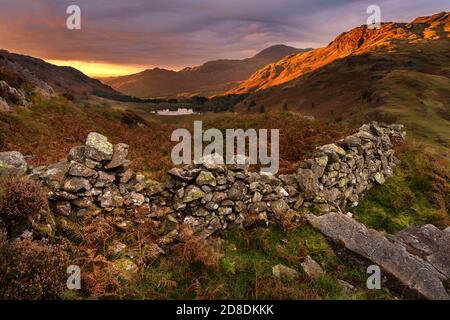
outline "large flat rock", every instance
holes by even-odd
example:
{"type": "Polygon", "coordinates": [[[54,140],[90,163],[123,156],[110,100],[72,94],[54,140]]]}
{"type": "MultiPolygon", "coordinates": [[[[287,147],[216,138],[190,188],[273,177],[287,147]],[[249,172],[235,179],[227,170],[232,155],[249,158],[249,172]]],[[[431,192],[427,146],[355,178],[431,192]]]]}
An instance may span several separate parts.
{"type": "Polygon", "coordinates": [[[364,260],[368,260],[377,265],[392,278],[396,280],[401,286],[407,288],[406,292],[412,292],[419,297],[429,299],[450,299],[449,295],[442,282],[448,279],[449,262],[448,258],[449,252],[450,238],[447,233],[433,227],[427,226],[417,229],[406,230],[388,238],[378,231],[370,229],[353,219],[345,215],[337,213],[328,213],[321,216],[307,215],[307,219],[311,225],[337,244],[364,260]],[[419,249],[412,250],[412,246],[419,249]]]}
{"type": "Polygon", "coordinates": [[[421,258],[431,264],[437,271],[441,273],[444,279],[450,278],[450,233],[448,232],[442,231],[433,225],[429,224],[419,227],[411,227],[403,230],[390,237],[389,238],[395,242],[397,242],[405,247],[408,252],[421,258]]]}

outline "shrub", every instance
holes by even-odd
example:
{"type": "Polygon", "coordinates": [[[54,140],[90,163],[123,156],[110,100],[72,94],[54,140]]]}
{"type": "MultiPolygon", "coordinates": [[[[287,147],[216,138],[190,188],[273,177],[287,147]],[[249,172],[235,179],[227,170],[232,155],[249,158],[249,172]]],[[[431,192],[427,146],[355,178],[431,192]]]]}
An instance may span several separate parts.
{"type": "Polygon", "coordinates": [[[0,244],[0,299],[24,299],[28,300],[41,299],[54,299],[59,297],[65,289],[67,276],[66,271],[68,264],[68,256],[61,246],[47,244],[43,242],[27,239],[7,241],[0,244]]]}
{"type": "Polygon", "coordinates": [[[76,265],[79,265],[81,270],[82,286],[82,293],[90,297],[96,297],[110,295],[115,293],[118,287],[119,283],[117,279],[117,273],[114,268],[113,263],[109,261],[102,255],[97,254],[95,250],[81,247],[76,248],[74,253],[76,257],[74,261],[76,265]]]}
{"type": "Polygon", "coordinates": [[[220,260],[222,255],[212,243],[212,242],[205,239],[199,236],[192,236],[184,243],[178,245],[175,249],[179,262],[192,264],[198,263],[204,266],[212,268],[218,268],[220,260]]]}
{"type": "Polygon", "coordinates": [[[82,231],[82,235],[84,242],[89,248],[93,248],[104,249],[108,240],[114,233],[114,228],[109,224],[107,220],[102,217],[97,217],[90,223],[83,226],[82,231]]]}
{"type": "Polygon", "coordinates": [[[9,232],[22,231],[24,230],[14,230],[21,226],[28,226],[31,220],[37,217],[40,212],[49,210],[47,196],[39,182],[34,181],[24,178],[10,178],[3,182],[2,185],[3,192],[0,198],[0,215],[6,226],[9,232]]]}
{"type": "Polygon", "coordinates": [[[65,98],[70,101],[74,101],[75,99],[74,95],[72,93],[66,92],[67,93],[63,93],[62,96],[65,98]]]}

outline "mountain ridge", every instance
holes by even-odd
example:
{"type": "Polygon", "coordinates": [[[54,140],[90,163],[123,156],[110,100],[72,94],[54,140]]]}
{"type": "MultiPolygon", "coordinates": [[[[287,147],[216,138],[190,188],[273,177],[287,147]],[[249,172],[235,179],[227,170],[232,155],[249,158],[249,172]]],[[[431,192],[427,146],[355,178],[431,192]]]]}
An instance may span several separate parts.
{"type": "Polygon", "coordinates": [[[409,23],[385,23],[380,30],[369,30],[363,26],[341,34],[326,47],[283,59],[258,71],[247,81],[228,93],[249,95],[235,107],[236,112],[251,113],[281,111],[293,112],[330,121],[355,121],[360,122],[371,120],[404,123],[415,137],[436,147],[440,152],[448,154],[450,117],[450,15],[447,11],[430,16],[417,18],[409,23]]]}
{"type": "Polygon", "coordinates": [[[96,79],[91,78],[75,68],[67,66],[56,66],[38,58],[11,52],[0,49],[0,79],[4,82],[3,85],[6,89],[4,91],[20,91],[24,96],[36,93],[45,96],[50,96],[56,94],[64,94],[71,98],[86,97],[90,95],[96,95],[108,97],[121,97],[123,95],[96,79]]]}
{"type": "Polygon", "coordinates": [[[235,88],[226,92],[229,94],[235,94],[255,92],[290,81],[339,59],[352,55],[356,55],[390,45],[395,45],[396,41],[409,40],[411,41],[420,40],[420,32],[422,32],[422,39],[431,40],[438,38],[436,31],[437,27],[444,24],[444,30],[448,30],[449,13],[442,12],[431,16],[419,17],[408,23],[397,23],[391,22],[383,23],[381,29],[370,29],[365,25],[353,29],[347,32],[344,32],[339,35],[325,47],[287,57],[266,66],[256,72],[248,79],[235,88]],[[430,25],[422,30],[418,30],[425,24],[430,25]]]}
{"type": "Polygon", "coordinates": [[[253,57],[240,60],[236,59],[221,59],[206,62],[199,66],[185,68],[179,71],[170,70],[158,68],[148,69],[135,74],[124,76],[105,78],[100,80],[111,86],[115,89],[126,94],[142,98],[163,96],[190,95],[213,95],[224,92],[232,88],[241,81],[245,80],[254,72],[260,68],[285,56],[300,52],[307,51],[311,49],[299,49],[283,45],[274,45],[261,51],[253,57]]]}

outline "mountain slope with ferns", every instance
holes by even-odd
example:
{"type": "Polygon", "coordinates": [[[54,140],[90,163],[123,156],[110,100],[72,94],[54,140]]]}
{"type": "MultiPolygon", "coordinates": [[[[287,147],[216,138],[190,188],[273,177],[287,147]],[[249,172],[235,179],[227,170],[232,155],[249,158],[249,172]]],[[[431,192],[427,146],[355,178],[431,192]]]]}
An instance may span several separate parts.
{"type": "Polygon", "coordinates": [[[369,119],[404,122],[413,134],[442,148],[446,154],[450,145],[450,15],[447,11],[428,17],[420,17],[409,23],[384,23],[379,30],[370,30],[365,26],[359,27],[340,35],[326,47],[285,58],[258,71],[245,82],[229,93],[253,93],[237,107],[239,112],[256,112],[280,110],[298,112],[316,117],[335,120],[352,119],[356,121],[364,121],[369,119]]]}
{"type": "Polygon", "coordinates": [[[108,97],[120,97],[122,95],[110,87],[93,78],[88,77],[80,71],[74,68],[57,66],[46,62],[40,59],[24,55],[14,53],[4,50],[0,50],[0,80],[6,81],[9,86],[19,90],[28,91],[33,90],[40,94],[46,95],[59,94],[67,94],[77,97],[86,97],[90,95],[96,95],[108,97]]]}

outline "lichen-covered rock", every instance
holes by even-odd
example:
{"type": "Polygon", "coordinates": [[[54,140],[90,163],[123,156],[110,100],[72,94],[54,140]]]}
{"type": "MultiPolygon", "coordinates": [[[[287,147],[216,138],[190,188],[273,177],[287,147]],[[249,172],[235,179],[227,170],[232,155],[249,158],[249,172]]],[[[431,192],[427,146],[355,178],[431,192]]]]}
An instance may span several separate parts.
{"type": "MultiPolygon", "coordinates": [[[[353,254],[356,258],[360,258],[362,262],[368,261],[372,264],[377,265],[387,274],[396,281],[388,281],[388,285],[394,286],[394,283],[404,289],[403,293],[412,293],[417,297],[423,297],[429,299],[450,299],[450,297],[443,284],[449,277],[433,266],[435,261],[439,266],[439,259],[432,262],[427,258],[431,255],[426,249],[439,247],[438,243],[441,239],[427,236],[428,231],[423,231],[426,241],[422,246],[419,242],[417,236],[409,236],[413,233],[406,233],[398,235],[394,241],[390,241],[380,232],[367,228],[362,224],[347,216],[339,213],[328,213],[321,216],[307,214],[307,219],[311,225],[337,244],[353,254]],[[421,256],[425,252],[426,260],[421,256]]],[[[445,241],[448,245],[450,237],[444,236],[445,241]]],[[[444,253],[444,257],[449,255],[444,253]]]]}
{"type": "Polygon", "coordinates": [[[111,160],[114,151],[113,146],[108,140],[105,136],[95,132],[91,132],[88,136],[86,142],[86,147],[85,154],[87,157],[97,161],[111,160]]]}
{"type": "Polygon", "coordinates": [[[360,138],[354,135],[352,135],[345,138],[338,142],[338,144],[342,147],[346,148],[357,147],[361,146],[362,142],[360,138]]]}
{"type": "Polygon", "coordinates": [[[199,162],[207,169],[213,171],[222,172],[226,171],[225,170],[224,160],[222,156],[216,153],[208,155],[207,155],[201,158],[199,162]]]}
{"type": "Polygon", "coordinates": [[[226,215],[230,215],[232,212],[232,208],[228,207],[219,207],[218,211],[219,215],[223,216],[226,215]]]}
{"type": "Polygon", "coordinates": [[[328,202],[328,203],[332,203],[336,201],[341,195],[341,193],[338,188],[332,188],[328,189],[323,192],[323,196],[324,200],[328,202]]]}
{"type": "Polygon", "coordinates": [[[313,259],[308,255],[307,255],[304,262],[300,263],[305,273],[311,278],[315,278],[323,274],[324,274],[324,272],[320,265],[313,259]]]}
{"type": "Polygon", "coordinates": [[[80,177],[73,177],[66,179],[63,188],[65,191],[73,193],[90,190],[92,186],[88,180],[84,178],[80,177]]]}
{"type": "Polygon", "coordinates": [[[281,264],[278,264],[272,268],[272,272],[275,277],[281,280],[286,281],[295,281],[295,279],[299,277],[299,272],[293,269],[281,264]]]}
{"type": "Polygon", "coordinates": [[[120,175],[120,182],[124,184],[128,183],[135,175],[135,172],[130,168],[124,172],[124,173],[120,175]]]}
{"type": "Polygon", "coordinates": [[[257,202],[251,205],[250,204],[249,211],[251,213],[258,214],[265,211],[268,207],[266,202],[260,201],[261,202],[257,202]]]}
{"type": "Polygon", "coordinates": [[[89,168],[83,164],[73,161],[70,163],[69,174],[69,175],[73,176],[84,177],[86,178],[94,176],[96,173],[96,171],[92,169],[89,168]]]}
{"type": "Polygon", "coordinates": [[[86,208],[93,208],[94,206],[94,201],[93,197],[80,197],[73,201],[72,202],[76,207],[85,209],[86,208]]]}
{"type": "Polygon", "coordinates": [[[94,185],[97,188],[101,188],[106,187],[110,185],[114,182],[116,178],[115,175],[100,171],[99,173],[98,171],[98,176],[96,181],[94,185]]]}
{"type": "Polygon", "coordinates": [[[205,194],[201,189],[194,185],[190,185],[185,189],[184,194],[183,201],[184,203],[188,203],[204,197],[206,195],[205,194]]]}
{"type": "Polygon", "coordinates": [[[325,168],[328,163],[328,156],[324,155],[325,156],[317,157],[315,158],[315,162],[320,166],[325,168]]]}
{"type": "Polygon", "coordinates": [[[249,169],[250,163],[250,158],[244,155],[238,154],[233,157],[233,164],[229,164],[227,165],[228,169],[236,171],[246,171],[249,169]]]}
{"type": "Polygon", "coordinates": [[[385,183],[385,179],[384,175],[380,172],[376,172],[374,176],[374,180],[379,184],[383,184],[385,183]]]}
{"type": "Polygon", "coordinates": [[[128,145],[123,143],[120,143],[113,146],[113,153],[111,161],[110,161],[105,165],[105,169],[110,170],[121,166],[125,163],[127,159],[129,146],[128,145]]]}
{"type": "Polygon", "coordinates": [[[24,157],[20,152],[14,151],[10,151],[8,152],[0,152],[0,177],[9,176],[20,176],[25,175],[28,169],[27,163],[24,157]]]}
{"type": "Polygon", "coordinates": [[[86,148],[85,146],[75,146],[69,151],[68,158],[69,161],[74,161],[80,163],[84,163],[86,159],[86,154],[85,156],[86,148]]]}
{"type": "Polygon", "coordinates": [[[196,175],[198,172],[190,170],[187,170],[183,168],[172,168],[172,169],[168,171],[168,174],[177,179],[186,182],[190,182],[195,179],[196,175]]]}
{"type": "Polygon", "coordinates": [[[312,198],[318,194],[320,190],[319,186],[319,182],[317,176],[309,169],[300,169],[302,168],[298,169],[297,179],[299,186],[306,198],[312,198]]]}
{"type": "Polygon", "coordinates": [[[217,185],[217,182],[214,176],[211,172],[203,170],[202,170],[197,177],[196,180],[197,185],[201,186],[208,185],[214,187],[217,185]]]}
{"type": "Polygon", "coordinates": [[[162,183],[159,183],[151,185],[146,188],[146,195],[149,196],[153,196],[162,193],[164,190],[163,185],[162,183]]]}
{"type": "Polygon", "coordinates": [[[297,180],[295,175],[294,174],[290,174],[288,175],[281,175],[280,174],[279,179],[282,180],[283,184],[293,186],[297,186],[297,180]]]}
{"type": "Polygon", "coordinates": [[[433,225],[428,224],[420,227],[411,227],[404,229],[389,237],[389,239],[404,246],[408,252],[417,256],[431,264],[432,266],[448,279],[450,278],[450,234],[446,230],[450,228],[442,231],[433,225]]]}
{"type": "Polygon", "coordinates": [[[340,156],[345,156],[346,154],[345,150],[337,145],[333,143],[334,144],[330,144],[322,146],[317,148],[318,150],[324,153],[330,157],[330,156],[334,157],[336,154],[340,156]]]}
{"type": "Polygon", "coordinates": [[[229,199],[233,201],[238,201],[243,199],[247,192],[247,187],[245,183],[241,181],[236,181],[231,187],[228,191],[228,193],[227,194],[229,199]]]}
{"type": "Polygon", "coordinates": [[[281,200],[276,200],[271,202],[270,209],[271,207],[272,212],[278,215],[285,213],[289,210],[289,206],[284,200],[280,199],[281,200]]]}
{"type": "Polygon", "coordinates": [[[124,204],[128,207],[133,206],[137,207],[142,205],[145,201],[145,196],[139,193],[135,192],[132,192],[130,193],[124,197],[124,204]]]}

